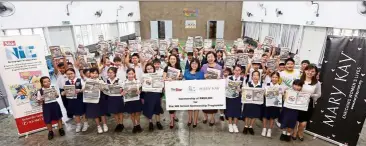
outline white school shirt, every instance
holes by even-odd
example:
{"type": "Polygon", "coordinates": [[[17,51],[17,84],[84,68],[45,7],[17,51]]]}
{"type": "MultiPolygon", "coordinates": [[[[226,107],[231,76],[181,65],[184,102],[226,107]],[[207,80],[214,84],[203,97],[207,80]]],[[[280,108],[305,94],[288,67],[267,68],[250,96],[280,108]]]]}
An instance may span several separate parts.
{"type": "Polygon", "coordinates": [[[314,103],[318,100],[317,99],[321,97],[321,84],[322,83],[318,82],[314,85],[309,85],[312,83],[310,82],[305,81],[303,86],[302,88],[302,92],[310,93],[311,94],[311,98],[313,98],[313,103],[316,104],[314,103]]]}
{"type": "Polygon", "coordinates": [[[128,67],[133,68],[135,69],[135,72],[137,80],[141,81],[142,79],[143,71],[141,63],[137,63],[139,64],[136,66],[133,65],[135,64],[129,64],[131,65],[128,67]]]}
{"type": "MultiPolygon", "coordinates": [[[[37,93],[37,100],[39,100],[44,99],[39,90],[37,93]]],[[[52,103],[53,102],[57,102],[57,100],[53,100],[55,101],[50,101],[46,102],[45,100],[45,104],[52,103]]],[[[43,92],[46,88],[42,88],[43,92]]],[[[50,88],[54,88],[52,85],[50,88]]],[[[48,87],[47,89],[49,89],[48,87]]]]}
{"type": "Polygon", "coordinates": [[[126,69],[124,65],[122,65],[116,68],[118,69],[117,72],[116,77],[121,80],[126,80],[126,69]]]}
{"type": "Polygon", "coordinates": [[[156,73],[160,76],[164,76],[163,75],[164,70],[160,68],[157,70],[156,69],[156,73]]]}
{"type": "Polygon", "coordinates": [[[267,85],[269,83],[271,83],[271,77],[268,75],[266,75],[264,80],[264,84],[267,85]]]}
{"type": "Polygon", "coordinates": [[[63,75],[60,73],[59,72],[56,78],[57,85],[59,89],[63,89],[65,84],[65,83],[68,79],[66,75],[67,74],[63,74],[63,75]]]}
{"type": "Polygon", "coordinates": [[[108,73],[107,75],[108,69],[111,67],[106,67],[108,66],[104,67],[100,75],[103,80],[103,81],[107,81],[108,77],[108,73]]]}

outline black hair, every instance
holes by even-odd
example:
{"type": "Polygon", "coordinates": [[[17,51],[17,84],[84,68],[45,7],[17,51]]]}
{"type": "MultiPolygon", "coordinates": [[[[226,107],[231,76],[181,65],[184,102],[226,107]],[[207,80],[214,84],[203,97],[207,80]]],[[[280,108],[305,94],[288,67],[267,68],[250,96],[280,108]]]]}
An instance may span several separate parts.
{"type": "Polygon", "coordinates": [[[310,65],[310,61],[308,60],[304,60],[300,63],[302,64],[305,63],[309,65],[310,65]]]}
{"type": "Polygon", "coordinates": [[[65,63],[63,62],[61,62],[56,66],[60,68],[65,66],[65,63]]]}
{"type": "Polygon", "coordinates": [[[99,74],[99,69],[97,68],[90,68],[89,71],[91,73],[95,73],[95,72],[99,74]]]}
{"type": "Polygon", "coordinates": [[[237,50],[236,53],[244,53],[243,50],[237,50]]]}
{"type": "Polygon", "coordinates": [[[161,63],[160,59],[157,59],[157,58],[153,60],[153,64],[157,63],[161,64],[161,63]]]}
{"type": "Polygon", "coordinates": [[[167,65],[171,67],[173,67],[177,69],[181,69],[180,62],[179,58],[175,55],[169,55],[168,61],[167,65]],[[175,66],[172,66],[170,63],[170,59],[171,57],[175,57],[177,61],[176,60],[175,66]]]}
{"type": "Polygon", "coordinates": [[[119,57],[114,57],[113,62],[122,62],[122,59],[119,57]]]}
{"type": "Polygon", "coordinates": [[[131,58],[135,56],[138,58],[139,58],[139,54],[138,53],[134,53],[131,57],[131,58]]]}
{"type": "Polygon", "coordinates": [[[174,49],[179,55],[179,51],[178,48],[173,48],[169,53],[173,54],[172,53],[174,49]]]}
{"type": "Polygon", "coordinates": [[[74,65],[70,62],[67,62],[67,65],[74,65]]]}
{"type": "MultiPolygon", "coordinates": [[[[307,66],[304,70],[304,71],[309,70],[310,70],[314,69],[316,73],[312,78],[311,81],[310,85],[314,85],[318,83],[316,82],[318,82],[316,78],[318,71],[317,67],[311,64],[307,66]]],[[[303,73],[300,79],[302,82],[305,82],[306,78],[306,73],[303,73]]]]}
{"type": "Polygon", "coordinates": [[[85,74],[90,70],[88,69],[84,69],[83,72],[83,74],[85,74]]]}
{"type": "Polygon", "coordinates": [[[126,74],[128,74],[128,72],[133,71],[135,73],[136,73],[134,68],[129,68],[126,70],[126,74]]]}
{"type": "Polygon", "coordinates": [[[222,50],[218,50],[217,52],[216,50],[216,54],[220,53],[223,54],[223,51],[222,50]]]}
{"type": "Polygon", "coordinates": [[[196,70],[196,72],[200,71],[201,65],[200,67],[200,62],[197,58],[193,58],[190,63],[189,66],[189,71],[192,71],[192,63],[194,63],[194,62],[198,64],[198,66],[196,70]]]}
{"type": "Polygon", "coordinates": [[[116,74],[117,74],[117,70],[119,70],[115,67],[111,67],[106,71],[111,71],[115,73],[116,74]]]}
{"type": "Polygon", "coordinates": [[[303,81],[299,80],[301,79],[297,79],[293,81],[293,85],[297,85],[298,86],[303,87],[303,83],[304,85],[303,81]]]}
{"type": "Polygon", "coordinates": [[[248,53],[254,53],[254,50],[253,49],[249,49],[248,53]]]}
{"type": "Polygon", "coordinates": [[[288,58],[285,60],[285,64],[286,64],[291,61],[291,62],[295,63],[294,59],[292,58],[288,58]]]}
{"type": "Polygon", "coordinates": [[[43,88],[44,84],[43,86],[44,82],[43,80],[45,79],[49,79],[49,80],[51,79],[47,76],[44,76],[40,78],[40,83],[43,88]]]}
{"type": "Polygon", "coordinates": [[[211,51],[210,50],[207,54],[206,52],[206,59],[207,59],[209,54],[212,54],[213,55],[215,59],[214,58],[214,62],[216,62],[217,57],[215,53],[211,51]]]}
{"type": "Polygon", "coordinates": [[[231,75],[233,74],[231,68],[226,67],[224,70],[224,71],[228,71],[230,76],[231,75]]]}
{"type": "MultiPolygon", "coordinates": [[[[256,71],[259,75],[260,78],[260,72],[258,70],[254,70],[252,73],[252,78],[255,72],[256,74],[256,71]]],[[[259,78],[259,80],[260,80],[260,79],[259,78]]]]}
{"type": "Polygon", "coordinates": [[[108,56],[106,55],[102,55],[102,57],[100,61],[101,64],[104,64],[107,59],[109,60],[108,56]]]}
{"type": "Polygon", "coordinates": [[[267,56],[268,58],[268,55],[264,53],[263,55],[262,53],[262,57],[267,56]]]}
{"type": "Polygon", "coordinates": [[[279,63],[279,66],[285,66],[285,63],[279,63]]]}
{"type": "Polygon", "coordinates": [[[76,73],[74,69],[72,68],[68,68],[65,72],[71,71],[72,72],[75,74],[76,73]]]}
{"type": "Polygon", "coordinates": [[[215,48],[215,45],[212,45],[211,48],[215,48]]]}
{"type": "Polygon", "coordinates": [[[145,65],[144,73],[149,73],[147,71],[147,67],[150,66],[153,68],[155,74],[156,70],[153,64],[151,63],[149,63],[145,65]]]}
{"type": "Polygon", "coordinates": [[[193,56],[193,52],[189,52],[188,51],[187,56],[193,56]]]}
{"type": "Polygon", "coordinates": [[[240,68],[242,71],[242,66],[240,65],[235,65],[233,68],[234,71],[235,69],[236,68],[240,68]]]}
{"type": "Polygon", "coordinates": [[[271,73],[270,76],[271,78],[274,74],[275,75],[279,78],[280,78],[280,76],[279,72],[275,71],[271,73]]]}

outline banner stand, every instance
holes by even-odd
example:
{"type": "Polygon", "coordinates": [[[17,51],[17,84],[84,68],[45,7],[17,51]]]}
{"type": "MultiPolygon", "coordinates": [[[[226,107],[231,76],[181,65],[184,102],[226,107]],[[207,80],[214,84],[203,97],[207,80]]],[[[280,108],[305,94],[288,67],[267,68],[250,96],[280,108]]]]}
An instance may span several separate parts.
{"type": "Polygon", "coordinates": [[[311,132],[307,130],[303,131],[307,134],[314,136],[316,138],[318,138],[322,140],[326,141],[330,143],[335,144],[339,146],[348,146],[344,144],[338,142],[325,137],[315,133],[311,132]]]}
{"type": "MultiPolygon", "coordinates": [[[[30,131],[26,133],[20,134],[19,132],[18,135],[19,138],[25,137],[26,139],[28,136],[28,135],[36,133],[42,131],[47,130],[47,127],[44,127],[42,128],[30,131]]],[[[59,125],[56,124],[52,125],[53,130],[55,127],[59,127],[57,126],[59,125]]]]}

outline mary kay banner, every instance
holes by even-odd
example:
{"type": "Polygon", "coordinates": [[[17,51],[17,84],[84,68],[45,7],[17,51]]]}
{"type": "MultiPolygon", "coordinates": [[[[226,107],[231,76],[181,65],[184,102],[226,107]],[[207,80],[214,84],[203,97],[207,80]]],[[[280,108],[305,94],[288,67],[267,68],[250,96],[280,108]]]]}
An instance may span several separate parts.
{"type": "Polygon", "coordinates": [[[165,83],[166,89],[165,87],[166,101],[166,110],[190,110],[213,109],[226,109],[225,86],[225,79],[220,80],[196,80],[174,81],[166,81],[165,83]]]}
{"type": "Polygon", "coordinates": [[[365,120],[366,112],[366,87],[363,82],[365,81],[366,75],[365,65],[366,59],[366,38],[358,37],[350,37],[328,36],[327,41],[324,59],[323,60],[321,73],[322,87],[322,97],[317,100],[311,121],[307,130],[313,133],[340,143],[352,146],[356,145],[365,120]]]}
{"type": "Polygon", "coordinates": [[[39,81],[42,76],[49,76],[45,58],[44,49],[45,44],[43,44],[40,36],[14,36],[10,37],[0,37],[0,72],[11,108],[13,116],[15,119],[19,136],[45,129],[46,126],[43,121],[42,107],[37,104],[37,93],[41,86],[39,81]]]}

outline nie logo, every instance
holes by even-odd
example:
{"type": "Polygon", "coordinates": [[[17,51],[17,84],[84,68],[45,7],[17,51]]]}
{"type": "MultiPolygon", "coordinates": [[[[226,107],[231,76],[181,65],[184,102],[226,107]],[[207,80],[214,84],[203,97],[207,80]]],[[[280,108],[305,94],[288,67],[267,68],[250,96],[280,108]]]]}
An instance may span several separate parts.
{"type": "Polygon", "coordinates": [[[171,91],[181,92],[182,90],[183,89],[177,88],[171,88],[171,91]]]}
{"type": "Polygon", "coordinates": [[[188,89],[189,92],[195,92],[196,90],[196,88],[191,86],[189,86],[188,89]]]}
{"type": "Polygon", "coordinates": [[[11,61],[14,60],[28,59],[37,58],[37,53],[36,55],[35,47],[33,46],[16,46],[16,42],[14,41],[3,41],[3,44],[5,48],[5,52],[7,57],[7,60],[11,61]]]}

